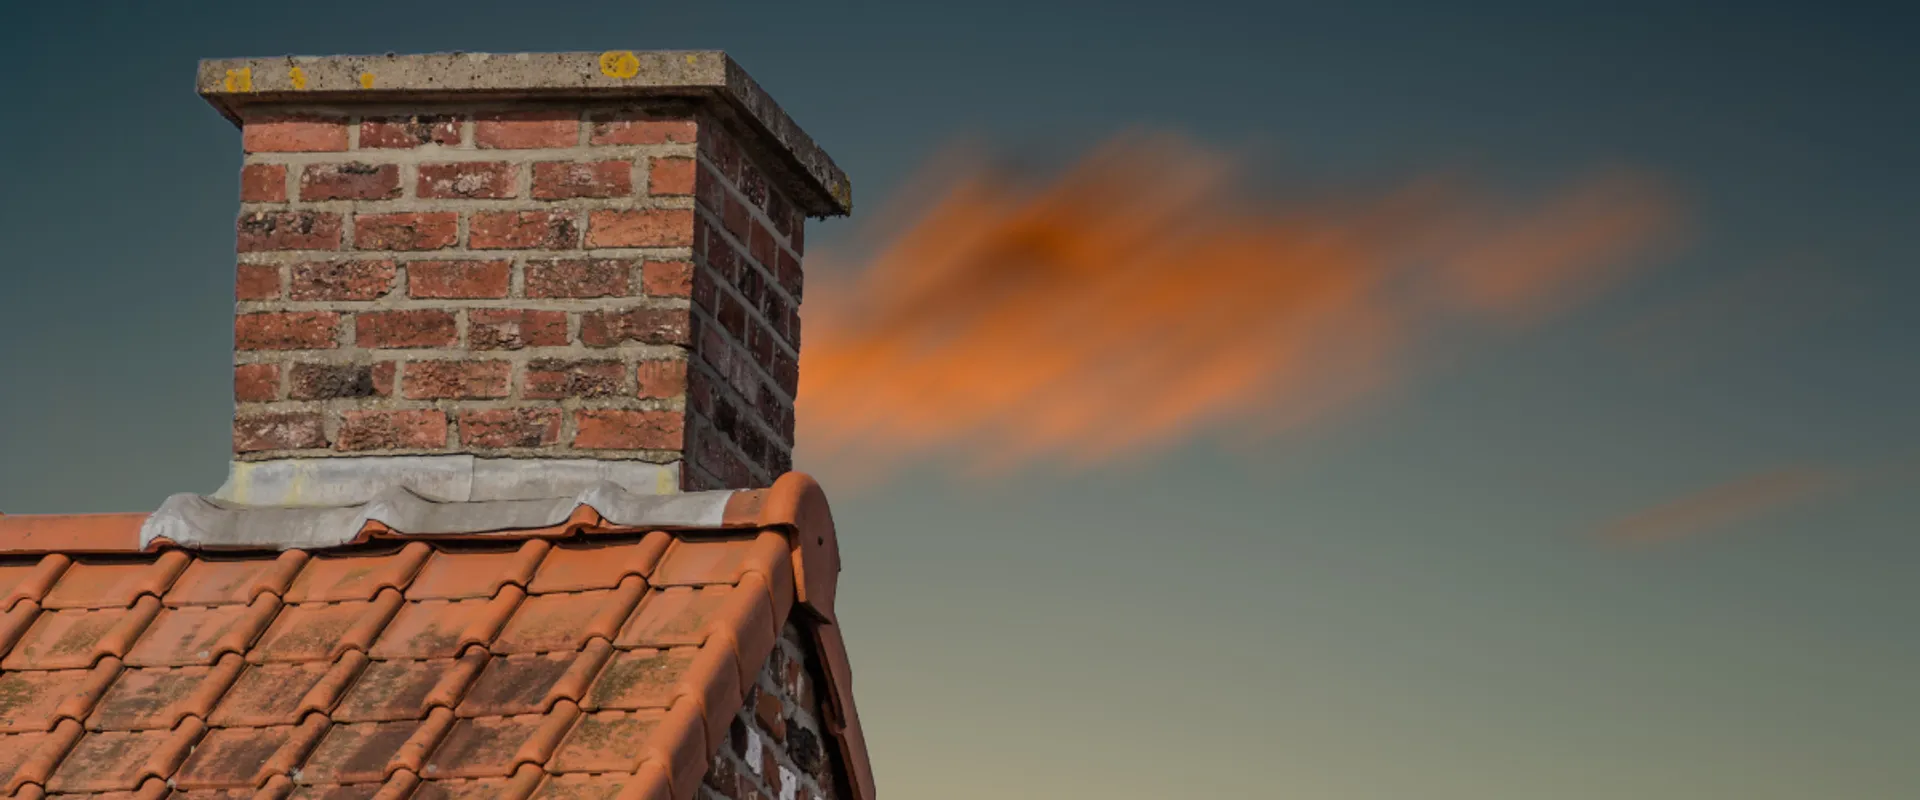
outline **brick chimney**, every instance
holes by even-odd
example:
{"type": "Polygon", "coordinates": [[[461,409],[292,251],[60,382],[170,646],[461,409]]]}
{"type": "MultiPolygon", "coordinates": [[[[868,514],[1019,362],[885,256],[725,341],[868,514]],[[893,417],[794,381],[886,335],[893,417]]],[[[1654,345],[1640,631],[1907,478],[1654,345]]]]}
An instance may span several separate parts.
{"type": "Polygon", "coordinates": [[[791,467],[805,220],[850,212],[850,187],[840,170],[732,60],[720,52],[602,52],[218,60],[200,64],[198,91],[242,130],[234,364],[236,477],[267,464],[316,463],[338,471],[349,457],[418,466],[454,459],[502,461],[548,469],[581,462],[656,465],[664,490],[763,487],[791,467]]]}

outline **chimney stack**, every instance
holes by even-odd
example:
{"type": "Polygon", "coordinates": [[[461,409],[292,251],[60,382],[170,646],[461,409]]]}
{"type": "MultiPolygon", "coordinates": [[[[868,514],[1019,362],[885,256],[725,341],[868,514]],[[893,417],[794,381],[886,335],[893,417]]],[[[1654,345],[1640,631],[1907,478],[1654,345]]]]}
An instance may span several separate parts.
{"type": "Polygon", "coordinates": [[[234,473],[223,496],[260,500],[265,475],[348,469],[430,470],[441,464],[652,474],[661,490],[765,487],[791,467],[805,220],[850,213],[846,176],[730,58],[719,52],[600,52],[216,60],[200,64],[198,91],[242,130],[235,339],[234,473]]]}

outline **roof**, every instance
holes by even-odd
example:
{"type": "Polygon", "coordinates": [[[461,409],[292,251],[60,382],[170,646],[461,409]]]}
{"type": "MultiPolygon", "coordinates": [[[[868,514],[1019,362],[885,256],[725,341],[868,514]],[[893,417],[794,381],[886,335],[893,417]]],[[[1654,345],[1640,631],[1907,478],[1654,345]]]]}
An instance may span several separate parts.
{"type": "Polygon", "coordinates": [[[721,51],[643,51],[615,50],[601,52],[392,54],[359,56],[295,56],[203,60],[198,67],[197,91],[236,124],[244,108],[266,104],[389,103],[427,98],[460,102],[620,100],[684,97],[719,101],[712,106],[759,135],[746,142],[768,154],[791,194],[813,217],[839,216],[851,213],[851,185],[844,172],[731,57],[721,51]]]}
{"type": "Polygon", "coordinates": [[[15,797],[159,798],[300,797],[530,797],[691,798],[785,624],[792,623],[810,638],[822,670],[821,726],[835,740],[851,797],[872,800],[874,789],[833,604],[839,559],[830,511],[816,482],[790,473],[765,490],[694,494],[724,510],[704,527],[672,527],[641,518],[613,522],[583,504],[558,525],[431,537],[365,520],[348,545],[308,550],[195,550],[162,538],[140,545],[147,514],[0,517],[0,795],[15,797]]]}

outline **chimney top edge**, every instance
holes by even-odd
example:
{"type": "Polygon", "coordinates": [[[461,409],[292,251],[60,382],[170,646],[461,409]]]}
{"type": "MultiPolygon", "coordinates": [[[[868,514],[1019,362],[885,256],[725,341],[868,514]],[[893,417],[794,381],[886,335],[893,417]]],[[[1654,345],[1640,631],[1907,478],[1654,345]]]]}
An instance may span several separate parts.
{"type": "Polygon", "coordinates": [[[608,101],[668,97],[688,97],[717,102],[729,108],[731,116],[752,130],[805,187],[808,197],[800,198],[812,217],[842,216],[851,212],[851,184],[843,171],[730,56],[721,51],[610,51],[594,52],[530,53],[456,53],[269,57],[201,60],[195,90],[231,121],[239,125],[243,108],[301,104],[331,105],[477,101],[608,101]]]}

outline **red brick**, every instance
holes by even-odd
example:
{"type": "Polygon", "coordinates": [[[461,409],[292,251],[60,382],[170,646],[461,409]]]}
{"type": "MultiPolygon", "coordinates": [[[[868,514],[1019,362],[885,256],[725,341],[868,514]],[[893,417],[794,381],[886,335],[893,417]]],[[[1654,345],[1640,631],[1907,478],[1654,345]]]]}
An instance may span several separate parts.
{"type": "Polygon", "coordinates": [[[459,162],[419,165],[416,193],[421,198],[432,198],[505,199],[517,196],[516,168],[513,164],[502,162],[459,162]]]}
{"type": "Polygon", "coordinates": [[[469,243],[473,249],[569,249],[577,247],[579,237],[575,222],[571,214],[564,212],[521,211],[517,212],[492,212],[474,213],[470,223],[469,243]]]}
{"type": "Polygon", "coordinates": [[[392,395],[395,367],[394,362],[382,362],[375,364],[328,364],[304,363],[291,365],[288,398],[296,400],[316,400],[388,397],[392,395]]]}
{"type": "Polygon", "coordinates": [[[458,416],[461,444],[471,447],[506,448],[539,447],[554,444],[559,440],[562,416],[559,409],[547,408],[543,409],[510,409],[480,410],[463,412],[458,416]]]}
{"type": "Polygon", "coordinates": [[[803,275],[799,259],[786,250],[782,250],[777,254],[778,266],[776,273],[777,279],[782,288],[791,296],[797,300],[801,299],[803,286],[803,275]]]}
{"type": "Polygon", "coordinates": [[[287,166],[279,164],[250,164],[242,167],[240,198],[242,202],[262,202],[275,203],[286,202],[288,198],[286,184],[287,166]]]}
{"type": "Polygon", "coordinates": [[[778,245],[773,233],[765,224],[756,221],[752,226],[749,248],[750,254],[754,261],[771,271],[777,269],[776,256],[778,245]]]}
{"type": "Polygon", "coordinates": [[[573,442],[574,446],[585,449],[608,449],[625,450],[648,449],[679,449],[683,443],[682,417],[679,413],[664,411],[642,411],[599,409],[578,411],[576,415],[577,429],[573,442]]]}
{"type": "Polygon", "coordinates": [[[596,311],[583,314],[581,328],[581,342],[591,347],[609,347],[630,341],[662,345],[690,345],[689,312],[685,309],[633,308],[616,311],[596,311]]]}
{"type": "Polygon", "coordinates": [[[233,445],[235,453],[323,448],[327,446],[322,417],[316,413],[275,413],[271,414],[243,415],[236,417],[233,430],[233,445]]]}
{"type": "Polygon", "coordinates": [[[687,385],[687,361],[675,359],[673,360],[651,360],[639,362],[637,366],[637,396],[641,398],[672,398],[686,393],[687,385]]]}
{"type": "Polygon", "coordinates": [[[268,312],[236,315],[235,321],[235,346],[237,350],[289,350],[334,348],[340,315],[332,312],[268,312]]]}
{"type": "Polygon", "coordinates": [[[241,252],[298,250],[336,250],[340,248],[343,228],[340,214],[311,211],[261,211],[241,214],[237,221],[237,249],[241,252]]]}
{"type": "Polygon", "coordinates": [[[474,133],[474,143],[479,148],[508,149],[557,148],[576,146],[578,142],[579,119],[571,113],[539,111],[495,114],[476,117],[474,133]]]}
{"type": "Polygon", "coordinates": [[[362,214],[355,217],[355,247],[362,250],[388,250],[411,251],[440,249],[454,245],[458,234],[458,214],[454,212],[430,212],[422,213],[362,214]]]}
{"type": "Polygon", "coordinates": [[[676,261],[646,261],[642,269],[642,280],[645,294],[658,297],[690,297],[692,293],[693,273],[693,266],[690,262],[676,261]]]}
{"type": "Polygon", "coordinates": [[[529,362],[523,388],[523,396],[532,399],[556,399],[572,397],[604,397],[622,394],[627,367],[620,361],[566,361],[549,359],[529,362]]]}
{"type": "Polygon", "coordinates": [[[408,118],[371,119],[361,123],[358,147],[365,149],[414,148],[424,144],[457,145],[460,138],[457,119],[446,116],[417,116],[408,118]]]}
{"type": "Polygon", "coordinates": [[[728,184],[713,170],[699,168],[696,161],[693,189],[698,205],[717,215],[724,211],[726,198],[729,193],[728,184]]]}
{"type": "Polygon", "coordinates": [[[408,310],[361,313],[355,317],[356,343],[363,348],[411,348],[452,346],[457,342],[458,334],[454,315],[450,312],[435,310],[408,310]]]}
{"type": "Polygon", "coordinates": [[[408,262],[408,296],[415,298],[456,299],[505,298],[509,292],[510,274],[510,263],[506,261],[420,261],[408,262]]]}
{"type": "Polygon", "coordinates": [[[649,178],[649,192],[654,195],[690,195],[694,193],[697,164],[693,158],[657,158],[652,161],[649,178]]]}
{"type": "Polygon", "coordinates": [[[292,266],[289,296],[294,301],[366,301],[385,296],[393,289],[397,272],[395,262],[387,260],[371,261],[344,261],[303,263],[292,266]]]}
{"type": "Polygon", "coordinates": [[[512,365],[504,361],[416,361],[405,364],[402,384],[404,396],[410,399],[485,399],[505,397],[509,394],[512,365]]]}
{"type": "Polygon", "coordinates": [[[247,152],[322,152],[345,151],[348,143],[347,126],[345,120],[304,116],[290,116],[246,121],[243,127],[243,149],[247,152]]]}
{"type": "Polygon", "coordinates": [[[629,288],[629,275],[634,262],[617,259],[587,260],[586,259],[528,262],[525,267],[525,293],[528,298],[585,298],[626,296],[629,288]]]}
{"type": "Polygon", "coordinates": [[[737,241],[744,244],[748,241],[752,219],[748,205],[739,197],[729,194],[726,199],[722,222],[726,230],[737,241]]]}
{"type": "Polygon", "coordinates": [[[592,128],[590,142],[594,145],[634,145],[676,143],[693,143],[697,135],[697,126],[694,121],[681,119],[644,119],[611,117],[596,119],[592,128]]]}
{"type": "Polygon", "coordinates": [[[642,209],[638,210],[600,210],[591,213],[588,228],[588,247],[679,247],[692,245],[693,211],[685,209],[642,209]]]}
{"type": "Polygon", "coordinates": [[[270,265],[238,264],[236,272],[236,300],[271,300],[280,298],[280,280],[278,267],[270,265]]]}
{"type": "Polygon", "coordinates": [[[278,399],[279,389],[279,367],[275,364],[245,364],[234,366],[234,399],[239,402],[264,402],[278,399]]]}
{"type": "Polygon", "coordinates": [[[303,201],[351,200],[378,200],[399,197],[399,166],[394,164],[375,165],[357,162],[330,164],[311,164],[304,167],[300,175],[299,197],[303,201]]]}
{"type": "Polygon", "coordinates": [[[475,309],[469,312],[469,341],[472,350],[515,350],[527,347],[562,346],[568,343],[567,316],[566,312],[513,309],[475,309]]]}
{"type": "Polygon", "coordinates": [[[626,161],[604,161],[588,163],[560,162],[546,162],[533,164],[532,191],[535,198],[549,200],[580,198],[624,197],[632,194],[631,163],[626,161]]]}
{"type": "Polygon", "coordinates": [[[351,410],[344,412],[336,446],[340,451],[356,451],[394,449],[436,449],[446,447],[449,423],[445,414],[437,410],[405,410],[399,411],[351,410]]]}

